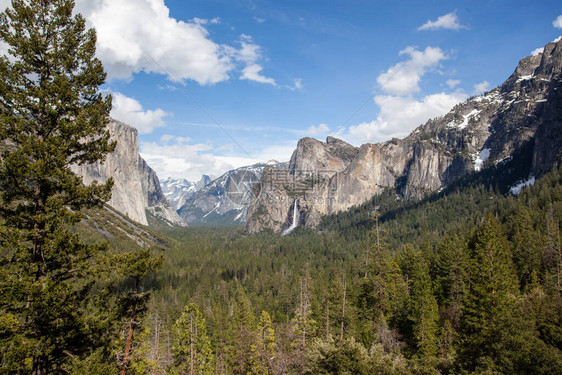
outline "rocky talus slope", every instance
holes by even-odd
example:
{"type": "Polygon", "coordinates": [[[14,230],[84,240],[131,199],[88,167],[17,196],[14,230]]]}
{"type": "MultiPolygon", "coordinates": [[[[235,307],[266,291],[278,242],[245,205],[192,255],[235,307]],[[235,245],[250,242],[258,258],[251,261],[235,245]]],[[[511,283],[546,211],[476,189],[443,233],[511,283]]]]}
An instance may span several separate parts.
{"type": "Polygon", "coordinates": [[[562,151],[562,41],[547,44],[542,53],[522,59],[512,75],[499,87],[456,106],[446,115],[429,121],[415,129],[408,137],[375,144],[365,144],[357,148],[330,137],[324,143],[307,137],[300,140],[287,169],[266,168],[259,183],[254,188],[252,201],[248,209],[246,229],[253,234],[269,227],[278,233],[292,225],[294,206],[298,209],[299,225],[317,225],[322,216],[344,210],[364,202],[387,188],[393,188],[404,198],[422,197],[438,190],[466,175],[497,164],[509,161],[514,155],[525,154],[529,159],[528,175],[539,177],[561,163],[562,151]]]}

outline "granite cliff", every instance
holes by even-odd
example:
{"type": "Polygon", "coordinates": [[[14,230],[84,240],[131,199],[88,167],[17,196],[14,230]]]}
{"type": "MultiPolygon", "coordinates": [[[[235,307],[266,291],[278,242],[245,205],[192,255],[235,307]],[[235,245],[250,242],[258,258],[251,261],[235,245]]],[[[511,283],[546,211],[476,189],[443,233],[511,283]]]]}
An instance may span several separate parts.
{"type": "Polygon", "coordinates": [[[85,184],[89,184],[95,180],[103,182],[112,177],[114,181],[111,200],[107,204],[129,218],[141,224],[148,225],[147,213],[169,225],[184,226],[186,225],[168,203],[162,191],[159,180],[156,174],[140,156],[138,150],[138,134],[136,129],[119,121],[111,120],[108,126],[111,135],[111,139],[117,141],[115,150],[107,156],[103,163],[97,162],[89,165],[73,166],[73,171],[82,177],[85,184]]]}
{"type": "Polygon", "coordinates": [[[512,75],[499,87],[456,106],[444,116],[431,120],[415,129],[408,137],[375,144],[364,144],[358,148],[329,136],[325,143],[308,137],[300,140],[287,169],[267,167],[264,171],[259,184],[254,187],[252,200],[248,209],[247,230],[253,233],[268,228],[280,232],[294,225],[294,220],[298,220],[298,225],[317,225],[323,215],[348,209],[364,202],[387,188],[395,189],[398,194],[406,199],[419,198],[443,188],[462,177],[510,160],[516,155],[522,155],[529,161],[520,166],[527,177],[540,177],[562,161],[562,41],[547,44],[542,53],[522,59],[512,75]]]}

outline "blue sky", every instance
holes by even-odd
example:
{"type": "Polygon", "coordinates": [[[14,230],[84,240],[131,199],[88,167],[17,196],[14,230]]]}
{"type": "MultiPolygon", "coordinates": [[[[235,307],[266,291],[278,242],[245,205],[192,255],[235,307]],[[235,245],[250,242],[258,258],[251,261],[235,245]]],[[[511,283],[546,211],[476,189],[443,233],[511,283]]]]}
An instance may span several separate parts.
{"type": "Polygon", "coordinates": [[[169,176],[198,180],[202,173],[218,175],[232,168],[272,159],[287,161],[299,138],[309,136],[321,139],[333,134],[356,145],[404,136],[427,119],[444,114],[456,103],[501,84],[513,71],[519,60],[562,34],[562,1],[374,1],[352,0],[341,1],[181,0],[77,0],[77,8],[98,31],[98,54],[110,76],[105,89],[114,95],[114,117],[138,128],[141,153],[162,179],[169,176]]]}

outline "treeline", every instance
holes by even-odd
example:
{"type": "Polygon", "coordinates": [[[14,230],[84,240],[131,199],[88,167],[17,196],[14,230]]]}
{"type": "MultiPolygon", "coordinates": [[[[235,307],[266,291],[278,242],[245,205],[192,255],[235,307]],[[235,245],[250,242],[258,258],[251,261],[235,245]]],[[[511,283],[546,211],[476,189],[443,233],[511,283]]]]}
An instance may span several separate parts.
{"type": "Polygon", "coordinates": [[[149,314],[143,321],[146,331],[138,343],[141,348],[132,361],[143,364],[138,373],[191,373],[192,364],[194,373],[247,374],[352,374],[487,373],[560,373],[562,368],[562,322],[560,225],[562,217],[562,173],[557,169],[515,197],[502,195],[481,187],[467,187],[434,200],[416,203],[417,207],[394,214],[395,207],[380,202],[376,215],[370,212],[364,233],[302,230],[294,236],[282,237],[268,233],[256,236],[246,236],[238,229],[201,229],[166,233],[177,240],[161,269],[147,280],[154,293],[149,314]],[[470,214],[448,223],[431,223],[448,215],[449,210],[462,212],[468,206],[470,214]],[[444,229],[446,233],[405,231],[411,225],[444,229]]]}

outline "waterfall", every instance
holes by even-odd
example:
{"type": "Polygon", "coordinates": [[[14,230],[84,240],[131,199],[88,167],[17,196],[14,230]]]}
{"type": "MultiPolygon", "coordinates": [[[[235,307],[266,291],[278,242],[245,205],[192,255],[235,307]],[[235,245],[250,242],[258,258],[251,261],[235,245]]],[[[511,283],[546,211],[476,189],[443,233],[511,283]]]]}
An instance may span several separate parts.
{"type": "Polygon", "coordinates": [[[298,225],[299,218],[299,214],[297,206],[297,203],[298,199],[294,199],[293,210],[293,220],[291,226],[286,229],[282,232],[282,235],[287,235],[291,233],[298,225]]]}

